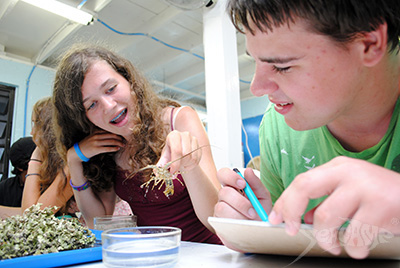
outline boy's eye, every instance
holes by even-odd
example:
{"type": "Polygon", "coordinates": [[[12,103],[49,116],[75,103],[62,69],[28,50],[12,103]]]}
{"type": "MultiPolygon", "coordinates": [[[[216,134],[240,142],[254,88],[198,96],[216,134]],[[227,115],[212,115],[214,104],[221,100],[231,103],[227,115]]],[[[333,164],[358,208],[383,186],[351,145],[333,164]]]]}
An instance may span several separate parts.
{"type": "Polygon", "coordinates": [[[290,70],[291,67],[290,66],[288,67],[280,67],[274,66],[272,67],[274,72],[279,73],[284,73],[290,70]]]}

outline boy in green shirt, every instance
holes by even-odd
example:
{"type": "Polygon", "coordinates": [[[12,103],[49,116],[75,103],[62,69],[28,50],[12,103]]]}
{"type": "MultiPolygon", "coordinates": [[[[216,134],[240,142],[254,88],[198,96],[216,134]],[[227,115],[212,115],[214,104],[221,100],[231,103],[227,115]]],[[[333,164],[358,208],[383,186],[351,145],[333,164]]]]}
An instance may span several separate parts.
{"type": "MultiPolygon", "coordinates": [[[[307,0],[301,1],[281,0],[273,1],[231,0],[227,7],[235,26],[246,35],[248,52],[256,62],[255,74],[250,89],[255,96],[268,95],[271,104],[264,117],[260,129],[261,181],[249,170],[245,170],[245,177],[268,213],[271,224],[285,222],[287,233],[293,236],[298,232],[302,217],[317,230],[331,230],[332,238],[322,241],[317,239],[320,246],[333,254],[341,253],[336,231],[346,220],[351,219],[348,230],[358,222],[385,229],[395,234],[400,234],[400,226],[391,223],[393,218],[400,218],[400,176],[399,172],[400,144],[400,125],[398,125],[400,68],[399,59],[400,8],[396,0],[366,0],[332,1],[307,0]]],[[[223,169],[217,174],[223,187],[219,194],[219,201],[215,208],[215,216],[244,219],[259,219],[249,201],[237,191],[244,188],[244,181],[231,170],[223,169]]],[[[344,246],[348,254],[356,259],[368,256],[370,241],[355,245],[349,238],[344,246]]],[[[348,233],[355,239],[358,233],[348,233]]]]}

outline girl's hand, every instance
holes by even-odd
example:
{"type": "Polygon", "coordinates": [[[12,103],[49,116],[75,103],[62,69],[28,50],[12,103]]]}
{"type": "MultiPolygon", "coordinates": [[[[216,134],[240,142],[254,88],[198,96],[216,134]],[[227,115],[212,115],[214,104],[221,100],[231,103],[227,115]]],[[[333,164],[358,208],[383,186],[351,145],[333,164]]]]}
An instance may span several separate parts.
{"type": "MultiPolygon", "coordinates": [[[[121,136],[107,132],[95,132],[95,133],[85,138],[79,142],[79,147],[84,156],[90,158],[96,155],[104,153],[115,152],[119,151],[125,145],[124,140],[121,136]]],[[[67,156],[69,160],[73,160],[77,161],[82,162],[82,161],[77,154],[73,146],[68,151],[67,156]]]]}
{"type": "Polygon", "coordinates": [[[191,170],[198,165],[201,159],[202,155],[202,151],[199,147],[199,144],[197,138],[193,136],[188,132],[181,132],[174,130],[167,135],[165,148],[164,146],[159,162],[158,160],[157,166],[163,166],[172,161],[174,162],[170,164],[170,172],[173,173],[180,171],[182,172],[191,170]]]}

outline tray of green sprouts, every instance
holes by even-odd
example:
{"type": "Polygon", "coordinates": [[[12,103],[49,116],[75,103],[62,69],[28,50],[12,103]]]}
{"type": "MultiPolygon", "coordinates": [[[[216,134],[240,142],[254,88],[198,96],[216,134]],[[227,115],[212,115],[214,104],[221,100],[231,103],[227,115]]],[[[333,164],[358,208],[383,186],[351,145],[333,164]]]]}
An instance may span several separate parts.
{"type": "Polygon", "coordinates": [[[78,219],[74,218],[55,218],[53,210],[57,207],[48,207],[40,210],[41,204],[36,204],[25,210],[23,214],[9,217],[0,221],[0,260],[4,260],[19,257],[34,255],[39,255],[49,253],[55,253],[68,250],[72,250],[93,247],[96,240],[95,235],[86,227],[80,223],[78,219]]]}

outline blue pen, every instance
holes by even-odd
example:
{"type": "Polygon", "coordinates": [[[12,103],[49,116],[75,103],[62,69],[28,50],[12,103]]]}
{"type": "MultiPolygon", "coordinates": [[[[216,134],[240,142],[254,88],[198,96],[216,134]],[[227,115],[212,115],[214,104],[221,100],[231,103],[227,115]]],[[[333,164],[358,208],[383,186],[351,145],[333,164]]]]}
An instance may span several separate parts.
{"type": "Polygon", "coordinates": [[[237,173],[245,180],[246,184],[245,188],[244,189],[245,194],[246,194],[257,213],[263,222],[264,221],[268,222],[268,216],[267,214],[261,205],[259,201],[247,182],[247,181],[241,173],[237,168],[234,168],[233,171],[235,171],[237,173]]]}

